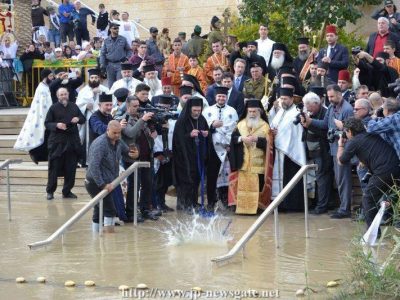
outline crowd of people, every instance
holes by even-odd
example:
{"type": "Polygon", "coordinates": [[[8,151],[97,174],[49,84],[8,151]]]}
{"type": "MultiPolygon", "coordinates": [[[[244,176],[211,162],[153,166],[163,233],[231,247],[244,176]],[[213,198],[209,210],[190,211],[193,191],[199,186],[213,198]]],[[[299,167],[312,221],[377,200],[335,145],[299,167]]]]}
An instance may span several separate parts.
{"type": "MultiPolygon", "coordinates": [[[[64,176],[63,198],[77,198],[72,192],[77,165],[87,167],[85,186],[92,197],[104,188],[111,192],[104,200],[104,224],[112,232],[116,217],[125,222],[133,222],[134,176],[128,176],[126,193],[119,187],[113,190],[110,184],[118,175],[121,166],[126,169],[136,161],[148,161],[152,167],[140,169],[139,221],[146,219],[157,220],[160,215],[175,210],[165,203],[165,194],[172,185],[177,189],[177,209],[191,213],[201,205],[212,212],[218,202],[239,214],[255,214],[269,205],[303,165],[313,163],[318,165],[318,170],[308,172],[307,183],[299,182],[278,206],[281,211],[304,211],[304,186],[315,199],[313,214],[324,214],[331,208],[334,177],[341,204],[331,215],[331,219],[351,218],[352,190],[352,171],[356,170],[363,190],[362,209],[367,225],[371,224],[382,197],[400,177],[400,103],[397,97],[399,90],[400,18],[392,1],[384,0],[384,9],[373,15],[377,20],[377,32],[371,33],[366,50],[358,48],[348,49],[339,43],[336,25],[327,25],[325,34],[327,47],[313,50],[307,38],[298,38],[298,54],[293,58],[285,44],[269,39],[268,24],[259,24],[259,40],[238,42],[230,48],[221,30],[221,20],[215,16],[211,18],[211,31],[206,38],[201,36],[202,28],[197,25],[188,41],[184,32],[171,41],[166,27],[159,36],[157,27],[150,27],[148,40],[140,40],[135,24],[129,21],[129,13],[123,12],[121,21],[117,11],[107,12],[102,4],[96,21],[94,12],[82,7],[78,0],[73,5],[64,0],[56,11],[41,9],[39,0],[32,0],[32,18],[35,32],[39,31],[38,39],[49,49],[68,42],[68,46],[44,51],[36,44],[29,45],[27,52],[37,53],[48,59],[56,59],[66,54],[83,58],[93,55],[99,57],[99,65],[86,73],[71,71],[43,69],[27,119],[15,145],[16,149],[29,151],[34,161],[49,160],[49,178],[47,186],[47,200],[53,200],[59,174],[64,176]],[[86,20],[89,15],[97,26],[97,36],[90,41],[86,20]],[[43,15],[47,15],[51,20],[49,29],[44,26],[43,15]],[[203,66],[199,59],[207,48],[209,52],[203,66]],[[355,64],[354,71],[349,72],[351,55],[355,64]],[[47,32],[47,41],[40,32],[47,32]],[[85,75],[89,81],[83,85],[85,75]]],[[[98,206],[93,215],[94,230],[98,230],[98,206]]]]}

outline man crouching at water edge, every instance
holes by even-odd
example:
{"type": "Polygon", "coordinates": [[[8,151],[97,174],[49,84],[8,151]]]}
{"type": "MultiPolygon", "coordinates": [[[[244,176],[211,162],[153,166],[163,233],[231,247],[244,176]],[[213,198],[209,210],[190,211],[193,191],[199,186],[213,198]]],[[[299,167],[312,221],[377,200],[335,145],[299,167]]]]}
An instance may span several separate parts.
{"type": "Polygon", "coordinates": [[[394,149],[378,135],[374,135],[366,132],[362,120],[350,117],[343,122],[344,132],[340,138],[338,144],[337,158],[340,164],[348,163],[355,154],[360,161],[366,166],[371,174],[366,187],[363,191],[362,204],[365,211],[366,223],[369,228],[378,210],[378,203],[381,197],[386,193],[390,193],[393,186],[400,178],[400,162],[394,149]]]}
{"type": "MultiPolygon", "coordinates": [[[[127,145],[119,141],[121,137],[121,126],[119,122],[115,120],[113,120],[108,123],[107,132],[95,139],[89,148],[88,163],[88,167],[86,175],[85,185],[88,192],[93,199],[102,189],[106,189],[110,193],[103,199],[104,215],[104,232],[114,232],[114,217],[116,214],[116,210],[111,192],[113,189],[111,183],[119,174],[119,164],[122,155],[124,156],[128,156],[133,159],[137,159],[139,155],[138,150],[130,151],[127,145]]],[[[92,229],[96,232],[99,232],[99,203],[94,208],[92,229]]]]}

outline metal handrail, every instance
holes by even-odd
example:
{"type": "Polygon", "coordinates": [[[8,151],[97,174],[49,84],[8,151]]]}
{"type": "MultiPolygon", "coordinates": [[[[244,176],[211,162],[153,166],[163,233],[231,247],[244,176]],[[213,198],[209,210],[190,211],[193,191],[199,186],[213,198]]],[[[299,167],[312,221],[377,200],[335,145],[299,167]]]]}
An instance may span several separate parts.
{"type": "MultiPolygon", "coordinates": [[[[52,243],[55,239],[63,235],[67,229],[68,229],[81,218],[98,203],[100,202],[99,223],[99,228],[100,234],[102,233],[103,203],[103,198],[107,196],[110,192],[104,189],[100,192],[89,202],[76,213],[60,227],[50,236],[45,240],[44,240],[29,244],[28,246],[31,250],[39,248],[47,245],[52,243]]],[[[135,184],[134,203],[134,225],[138,224],[137,223],[137,170],[142,167],[149,168],[151,164],[148,162],[135,162],[126,170],[115,179],[111,183],[113,190],[124,180],[135,171],[135,175],[134,180],[135,184]]]]}
{"type": "MultiPolygon", "coordinates": [[[[221,262],[230,259],[235,255],[242,249],[244,248],[246,244],[250,239],[263,224],[266,220],[269,215],[275,210],[276,212],[279,205],[299,181],[303,177],[304,192],[305,212],[305,226],[306,236],[308,239],[308,206],[307,191],[306,187],[307,183],[306,176],[307,178],[306,172],[310,169],[317,168],[317,164],[312,164],[303,166],[289,182],[278,195],[258,218],[240,239],[231,249],[227,254],[210,259],[214,262],[221,262]]],[[[275,214],[275,233],[279,232],[278,231],[277,213],[275,214]]]]}
{"type": "MultiPolygon", "coordinates": [[[[134,20],[128,20],[138,26],[147,32],[149,32],[149,28],[144,27],[143,25],[138,22],[134,20]]],[[[93,9],[86,4],[81,1],[81,4],[85,7],[92,11],[95,15],[97,19],[99,15],[94,9],[93,9]]],[[[58,7],[59,5],[60,4],[52,0],[46,0],[47,2],[52,4],[53,6],[58,7]]]]}
{"type": "Polygon", "coordinates": [[[7,184],[7,188],[8,206],[8,220],[11,221],[11,199],[10,182],[9,165],[12,164],[20,164],[22,163],[22,159],[8,159],[1,163],[0,166],[0,170],[6,168],[7,184]]]}

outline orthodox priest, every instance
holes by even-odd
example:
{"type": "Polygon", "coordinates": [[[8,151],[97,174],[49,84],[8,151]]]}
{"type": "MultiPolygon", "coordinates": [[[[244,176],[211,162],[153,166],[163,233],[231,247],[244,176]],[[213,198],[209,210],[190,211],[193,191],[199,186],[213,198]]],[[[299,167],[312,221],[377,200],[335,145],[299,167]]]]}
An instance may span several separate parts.
{"type": "Polygon", "coordinates": [[[84,124],[85,118],[75,103],[69,102],[69,95],[66,88],[59,88],[56,94],[58,101],[50,107],[46,116],[45,123],[46,129],[50,131],[48,142],[49,163],[48,167],[47,200],[51,200],[55,197],[53,195],[57,187],[57,178],[62,173],[64,177],[64,186],[62,192],[64,198],[77,198],[77,196],[71,192],[75,182],[75,177],[78,157],[81,153],[81,146],[79,138],[78,124],[84,124]]]}
{"type": "MultiPolygon", "coordinates": [[[[272,195],[273,200],[283,188],[292,178],[302,166],[306,164],[305,144],[302,140],[303,129],[302,126],[292,124],[299,112],[293,102],[293,89],[289,88],[280,88],[279,93],[280,97],[279,99],[282,109],[280,109],[271,121],[271,129],[275,137],[275,158],[273,174],[272,195]]],[[[279,210],[300,211],[304,209],[303,192],[303,183],[301,180],[288,195],[280,205],[279,210]]]]}
{"type": "Polygon", "coordinates": [[[46,115],[52,103],[51,93],[49,87],[50,83],[54,80],[54,75],[50,69],[43,69],[41,73],[41,81],[35,91],[35,94],[28,114],[21,131],[14,146],[14,149],[24,151],[29,151],[32,160],[36,163],[39,161],[47,161],[47,146],[46,142],[47,136],[44,123],[46,115]]]}
{"type": "Polygon", "coordinates": [[[236,205],[236,214],[256,214],[259,208],[264,209],[268,206],[271,196],[271,186],[273,155],[273,144],[267,117],[261,103],[258,99],[248,99],[245,104],[245,109],[235,129],[232,134],[229,156],[231,171],[229,178],[229,197],[228,201],[230,206],[236,205]]]}
{"type": "MultiPolygon", "coordinates": [[[[99,95],[103,93],[108,93],[109,89],[103,85],[100,84],[100,75],[101,77],[100,69],[88,69],[89,79],[88,84],[79,91],[76,102],[80,110],[85,117],[88,122],[91,116],[99,107],[99,95]]],[[[87,124],[80,126],[79,134],[83,145],[87,135],[87,124]]]]}
{"type": "MultiPolygon", "coordinates": [[[[173,160],[172,170],[174,182],[177,190],[177,209],[182,210],[184,209],[189,212],[194,208],[198,206],[198,189],[200,181],[203,187],[204,183],[208,149],[208,132],[209,128],[206,119],[202,116],[203,104],[203,100],[198,97],[190,97],[187,101],[176,123],[173,135],[173,157],[178,158],[173,160]]],[[[203,188],[200,192],[204,193],[203,188]]]]}
{"type": "Polygon", "coordinates": [[[229,175],[230,169],[227,154],[230,144],[231,136],[238,120],[238,116],[236,110],[232,107],[226,104],[227,100],[228,88],[217,86],[215,89],[215,98],[216,104],[208,107],[204,110],[203,114],[207,121],[212,139],[212,145],[210,148],[207,172],[207,193],[208,209],[213,211],[218,195],[218,199],[221,200],[224,205],[228,204],[228,197],[229,175]]]}

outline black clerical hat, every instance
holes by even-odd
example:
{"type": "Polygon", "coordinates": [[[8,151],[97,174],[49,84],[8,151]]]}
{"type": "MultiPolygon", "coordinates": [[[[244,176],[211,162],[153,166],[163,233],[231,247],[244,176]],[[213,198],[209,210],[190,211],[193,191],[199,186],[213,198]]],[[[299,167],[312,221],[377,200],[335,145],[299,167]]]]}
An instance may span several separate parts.
{"type": "Polygon", "coordinates": [[[121,70],[132,70],[133,72],[133,65],[130,63],[122,63],[121,66],[121,70]]]}
{"type": "Polygon", "coordinates": [[[180,96],[187,95],[192,95],[192,92],[193,88],[189,86],[180,86],[180,96]]]}
{"type": "Polygon", "coordinates": [[[41,80],[45,79],[47,77],[51,74],[52,74],[52,73],[51,69],[48,69],[46,68],[42,70],[40,74],[41,80]]]}
{"type": "Polygon", "coordinates": [[[228,93],[229,88],[222,86],[217,86],[213,89],[215,90],[215,95],[222,94],[227,95],[228,93]]]}
{"type": "Polygon", "coordinates": [[[101,103],[106,102],[110,102],[114,101],[112,99],[112,95],[110,94],[103,93],[99,95],[99,102],[101,103]]]}
{"type": "Polygon", "coordinates": [[[199,97],[195,96],[191,97],[187,100],[189,101],[189,99],[192,107],[195,106],[203,106],[203,99],[199,97]]]}
{"type": "Polygon", "coordinates": [[[297,39],[299,45],[303,44],[308,45],[309,45],[309,38],[305,37],[301,37],[297,39]]]}
{"type": "Polygon", "coordinates": [[[100,76],[101,74],[101,73],[100,69],[95,68],[93,69],[89,69],[88,72],[89,76],[91,76],[95,75],[100,76]]]}
{"type": "Polygon", "coordinates": [[[292,88],[283,88],[281,87],[279,91],[279,95],[282,96],[286,96],[293,97],[293,92],[294,92],[292,88]]]}
{"type": "Polygon", "coordinates": [[[296,85],[296,79],[294,77],[288,76],[284,76],[286,77],[281,77],[281,85],[288,84],[294,86],[296,85]]]}
{"type": "Polygon", "coordinates": [[[256,99],[250,99],[246,100],[246,104],[245,102],[247,108],[260,108],[260,100],[256,99]]]}
{"type": "Polygon", "coordinates": [[[252,45],[258,47],[258,42],[256,41],[248,41],[247,44],[247,46],[252,45]]]}
{"type": "Polygon", "coordinates": [[[147,65],[143,67],[143,73],[152,72],[156,70],[155,67],[155,65],[151,64],[152,65],[147,65]]]}

